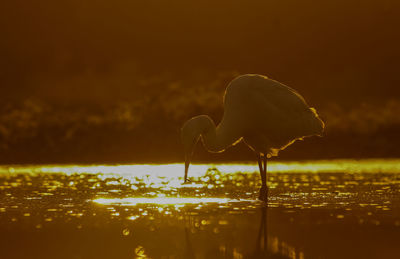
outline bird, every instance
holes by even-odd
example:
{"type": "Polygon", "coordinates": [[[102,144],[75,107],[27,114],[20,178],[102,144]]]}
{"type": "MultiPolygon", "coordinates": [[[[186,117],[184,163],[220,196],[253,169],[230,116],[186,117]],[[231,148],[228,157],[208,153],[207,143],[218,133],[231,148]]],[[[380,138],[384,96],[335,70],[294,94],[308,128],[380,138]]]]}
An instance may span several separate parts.
{"type": "Polygon", "coordinates": [[[309,107],[304,98],[295,90],[281,83],[266,76],[257,74],[245,74],[235,78],[228,84],[223,97],[224,111],[222,119],[218,125],[207,115],[198,115],[185,122],[181,129],[181,138],[185,155],[185,164],[184,183],[188,183],[188,170],[197,143],[201,139],[204,147],[210,152],[217,153],[221,152],[243,141],[255,153],[258,163],[261,179],[261,185],[259,199],[263,201],[268,201],[267,172],[267,159],[278,155],[278,152],[286,148],[297,140],[312,136],[323,136],[325,125],[314,108],[309,107]]]}

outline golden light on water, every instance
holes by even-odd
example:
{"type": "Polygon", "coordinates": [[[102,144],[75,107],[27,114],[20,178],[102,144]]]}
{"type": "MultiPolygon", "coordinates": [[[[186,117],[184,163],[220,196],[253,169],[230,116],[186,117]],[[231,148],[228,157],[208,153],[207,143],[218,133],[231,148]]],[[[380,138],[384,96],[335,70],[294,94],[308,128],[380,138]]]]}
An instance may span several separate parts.
{"type": "MultiPolygon", "coordinates": [[[[206,251],[221,251],[221,256],[229,253],[239,258],[247,258],[254,248],[282,255],[286,258],[314,258],[308,249],[303,249],[304,229],[309,229],[315,236],[306,242],[315,243],[332,237],[331,243],[338,244],[343,234],[340,230],[344,224],[351,224],[358,232],[352,235],[354,241],[367,234],[369,227],[385,227],[389,234],[380,239],[383,245],[395,239],[390,234],[399,228],[400,160],[331,160],[333,161],[270,162],[268,178],[269,195],[268,204],[257,201],[261,181],[256,164],[194,164],[190,169],[190,184],[183,184],[183,164],[147,165],[64,165],[0,166],[0,218],[6,228],[15,228],[16,236],[21,226],[31,229],[26,233],[36,233],[29,239],[33,242],[37,239],[36,232],[46,232],[50,238],[54,236],[53,231],[61,232],[68,238],[69,233],[74,233],[73,239],[79,240],[79,244],[87,241],[79,238],[90,236],[96,249],[98,244],[110,239],[110,233],[114,233],[114,247],[120,250],[121,238],[130,240],[125,250],[138,255],[147,255],[152,258],[161,258],[170,255],[170,248],[180,243],[179,252],[194,246],[200,258],[208,258],[206,251]],[[319,226],[330,227],[329,235],[324,235],[322,240],[319,226]],[[154,246],[155,236],[163,246],[154,246]],[[303,220],[310,215],[315,221],[303,220]],[[159,252],[161,256],[153,256],[159,252]]],[[[54,242],[53,237],[43,243],[54,242]]],[[[324,246],[321,251],[326,252],[324,246]]]]}
{"type": "MultiPolygon", "coordinates": [[[[149,164],[127,165],[68,165],[40,166],[36,165],[22,166],[18,165],[0,166],[0,174],[15,173],[51,173],[78,174],[82,174],[86,173],[91,174],[118,175],[125,176],[133,175],[140,176],[147,175],[150,177],[157,177],[180,178],[183,176],[184,165],[181,163],[174,163],[172,164],[149,164]]],[[[400,173],[400,159],[387,159],[383,160],[377,159],[368,159],[358,160],[343,159],[339,160],[328,160],[306,161],[297,162],[291,161],[277,162],[272,160],[268,164],[268,172],[273,173],[335,173],[341,172],[354,173],[372,173],[381,172],[400,173]]],[[[251,173],[258,172],[258,166],[254,163],[234,163],[230,164],[191,164],[189,173],[191,177],[198,177],[203,175],[207,170],[212,169],[218,170],[222,174],[230,174],[238,172],[247,173],[251,173]]]]}
{"type": "MultiPolygon", "coordinates": [[[[138,204],[150,204],[165,205],[188,204],[207,204],[211,203],[218,204],[228,203],[241,202],[251,202],[251,200],[239,200],[223,198],[195,198],[197,197],[188,198],[164,197],[160,198],[129,198],[113,199],[101,198],[93,200],[93,202],[104,205],[115,205],[134,206],[138,204]]],[[[252,202],[258,202],[253,200],[252,200],[252,202]]]]}

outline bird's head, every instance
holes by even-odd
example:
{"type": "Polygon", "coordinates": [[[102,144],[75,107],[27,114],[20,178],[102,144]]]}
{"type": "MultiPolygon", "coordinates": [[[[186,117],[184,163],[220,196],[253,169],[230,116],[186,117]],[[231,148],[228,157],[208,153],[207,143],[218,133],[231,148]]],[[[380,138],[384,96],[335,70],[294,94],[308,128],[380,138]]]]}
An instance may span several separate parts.
{"type": "Polygon", "coordinates": [[[211,126],[211,121],[209,117],[205,115],[201,115],[192,118],[185,122],[181,130],[181,140],[184,147],[185,159],[185,171],[184,182],[187,182],[188,171],[190,162],[196,145],[201,136],[206,130],[207,128],[211,126]]]}

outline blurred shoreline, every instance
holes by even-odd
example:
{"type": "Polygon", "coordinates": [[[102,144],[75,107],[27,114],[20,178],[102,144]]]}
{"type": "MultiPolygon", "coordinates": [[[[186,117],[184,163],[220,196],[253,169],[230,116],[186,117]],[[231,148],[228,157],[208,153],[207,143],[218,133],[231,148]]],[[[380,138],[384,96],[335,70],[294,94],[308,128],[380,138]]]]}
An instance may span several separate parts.
{"type": "MultiPolygon", "coordinates": [[[[166,90],[155,99],[136,99],[131,102],[117,101],[113,104],[91,106],[73,102],[65,107],[36,100],[27,100],[19,104],[9,104],[0,108],[0,164],[93,163],[168,163],[182,161],[183,153],[180,141],[180,128],[184,121],[192,116],[200,114],[209,114],[217,123],[222,115],[222,96],[225,85],[221,81],[217,90],[211,86],[187,91],[172,89],[166,90]]],[[[400,157],[400,139],[398,135],[400,127],[400,101],[391,100],[380,104],[356,105],[347,109],[338,105],[327,104],[317,110],[326,124],[326,132],[324,137],[311,137],[295,143],[279,153],[279,160],[304,160],[350,158],[356,159],[367,158],[387,158],[400,157]]],[[[256,156],[242,142],[220,154],[209,154],[199,142],[193,160],[199,162],[253,161],[256,156]]]]}

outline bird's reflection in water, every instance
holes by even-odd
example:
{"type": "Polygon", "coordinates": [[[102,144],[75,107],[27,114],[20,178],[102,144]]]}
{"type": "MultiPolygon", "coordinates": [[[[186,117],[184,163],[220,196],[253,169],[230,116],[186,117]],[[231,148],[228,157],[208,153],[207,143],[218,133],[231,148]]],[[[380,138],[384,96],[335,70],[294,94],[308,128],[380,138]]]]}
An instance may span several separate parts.
{"type": "MultiPolygon", "coordinates": [[[[259,208],[256,208],[254,212],[258,212],[255,217],[259,216],[259,220],[254,220],[253,223],[254,228],[249,224],[247,230],[241,228],[242,236],[236,241],[240,240],[241,245],[237,245],[234,239],[239,237],[234,237],[234,233],[239,227],[233,225],[229,227],[232,234],[221,238],[211,238],[208,240],[209,244],[194,242],[194,240],[199,241],[198,233],[193,233],[193,228],[197,220],[196,216],[189,216],[186,220],[183,235],[185,240],[184,244],[183,258],[198,258],[204,256],[207,258],[247,258],[251,259],[262,258],[267,258],[276,259],[280,258],[303,259],[304,253],[287,242],[282,240],[282,238],[268,233],[268,204],[261,204],[259,208]],[[245,231],[252,235],[243,235],[245,231]],[[218,247],[214,246],[218,243],[218,247]],[[243,246],[244,243],[248,245],[243,246]]],[[[225,218],[222,214],[220,217],[225,218]]],[[[241,216],[246,217],[246,215],[241,216]]]]}
{"type": "Polygon", "coordinates": [[[268,242],[267,221],[267,206],[263,206],[260,208],[261,212],[260,222],[259,229],[256,244],[255,252],[252,258],[265,258],[266,255],[267,257],[268,251],[268,242]]]}
{"type": "Polygon", "coordinates": [[[196,257],[194,252],[193,249],[190,238],[190,231],[186,226],[185,228],[185,238],[186,244],[184,254],[184,258],[191,259],[196,257]]]}
{"type": "Polygon", "coordinates": [[[300,258],[304,258],[303,252],[299,252],[296,256],[295,248],[288,245],[287,243],[279,241],[278,237],[271,237],[268,233],[268,208],[267,204],[260,207],[260,220],[258,232],[255,249],[253,254],[245,258],[250,258],[254,259],[259,258],[269,258],[273,259],[284,258],[294,258],[292,259],[300,258]]]}

